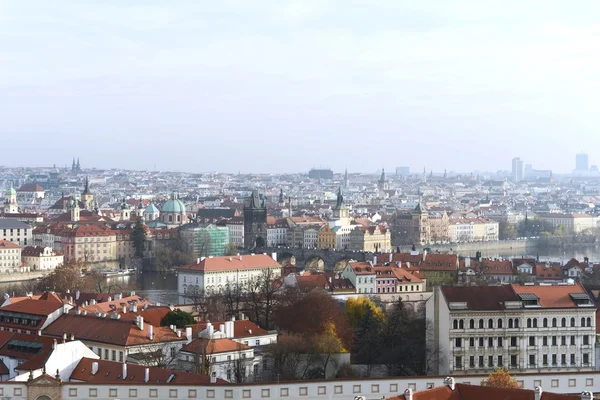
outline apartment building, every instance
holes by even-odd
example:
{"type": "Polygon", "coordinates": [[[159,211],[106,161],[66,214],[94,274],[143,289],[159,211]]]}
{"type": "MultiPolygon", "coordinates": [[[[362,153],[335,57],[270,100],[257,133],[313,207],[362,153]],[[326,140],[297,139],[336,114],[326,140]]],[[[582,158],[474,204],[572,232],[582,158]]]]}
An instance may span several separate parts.
{"type": "Polygon", "coordinates": [[[434,289],[434,295],[426,304],[426,314],[433,324],[433,334],[428,340],[430,345],[439,350],[436,373],[441,374],[482,373],[502,367],[528,372],[550,372],[591,371],[595,369],[594,345],[596,333],[596,307],[583,287],[578,283],[574,284],[540,285],[508,285],[481,287],[457,287],[443,286],[434,289]]]}
{"type": "Polygon", "coordinates": [[[21,249],[19,245],[10,241],[4,240],[0,240],[0,273],[6,273],[19,272],[21,268],[21,249]]]}
{"type": "Polygon", "coordinates": [[[181,267],[178,271],[178,290],[179,294],[184,295],[192,293],[217,292],[221,291],[227,284],[238,284],[242,285],[251,280],[260,276],[265,273],[269,273],[272,277],[281,276],[281,265],[272,257],[265,254],[253,254],[247,255],[199,258],[195,263],[181,267]]]}
{"type": "Polygon", "coordinates": [[[376,252],[389,251],[391,248],[391,237],[389,229],[383,226],[360,226],[352,230],[349,235],[350,243],[349,249],[357,251],[376,252]]]}
{"type": "Polygon", "coordinates": [[[0,218],[0,240],[7,240],[15,243],[21,246],[27,246],[33,244],[32,239],[32,228],[27,224],[19,221],[15,219],[4,218],[0,218]]]}
{"type": "Polygon", "coordinates": [[[42,270],[53,270],[64,262],[64,257],[62,253],[55,251],[50,247],[32,246],[28,246],[22,250],[21,256],[23,264],[28,266],[37,271],[42,270]]]}
{"type": "Polygon", "coordinates": [[[562,226],[566,235],[570,235],[582,232],[596,227],[597,220],[593,215],[577,213],[549,213],[540,215],[541,220],[550,223],[555,229],[562,226]]]}

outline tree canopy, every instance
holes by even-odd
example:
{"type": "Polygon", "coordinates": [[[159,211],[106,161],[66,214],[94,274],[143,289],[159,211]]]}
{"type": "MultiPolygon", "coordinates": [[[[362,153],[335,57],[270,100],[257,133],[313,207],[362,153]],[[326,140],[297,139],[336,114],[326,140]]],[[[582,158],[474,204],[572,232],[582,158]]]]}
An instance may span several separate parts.
{"type": "Polygon", "coordinates": [[[489,374],[488,378],[481,381],[481,386],[488,386],[502,388],[519,388],[521,387],[517,381],[516,378],[512,377],[507,369],[499,368],[491,374],[489,374]]]}
{"type": "Polygon", "coordinates": [[[161,322],[161,326],[167,326],[174,325],[178,328],[183,328],[189,325],[194,324],[195,321],[192,315],[186,312],[179,309],[177,309],[168,312],[162,319],[161,322]]]}
{"type": "Polygon", "coordinates": [[[361,297],[350,298],[346,300],[344,307],[345,312],[348,317],[350,325],[354,328],[357,328],[367,312],[367,310],[371,310],[372,314],[382,322],[385,320],[385,316],[381,308],[376,305],[372,300],[365,296],[359,296],[361,297]]]}

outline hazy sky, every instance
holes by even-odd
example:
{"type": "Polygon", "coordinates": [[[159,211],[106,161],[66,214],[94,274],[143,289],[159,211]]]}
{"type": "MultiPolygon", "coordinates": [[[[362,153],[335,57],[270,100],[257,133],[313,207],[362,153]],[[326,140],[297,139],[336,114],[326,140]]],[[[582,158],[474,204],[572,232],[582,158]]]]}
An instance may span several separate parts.
{"type": "Polygon", "coordinates": [[[539,168],[571,172],[577,151],[589,152],[591,164],[600,163],[600,1],[521,1],[281,0],[59,1],[0,0],[0,164],[11,166],[69,164],[73,156],[80,156],[84,167],[115,167],[190,171],[271,172],[302,171],[321,166],[367,172],[404,165],[416,170],[508,170],[515,155],[539,168]]]}

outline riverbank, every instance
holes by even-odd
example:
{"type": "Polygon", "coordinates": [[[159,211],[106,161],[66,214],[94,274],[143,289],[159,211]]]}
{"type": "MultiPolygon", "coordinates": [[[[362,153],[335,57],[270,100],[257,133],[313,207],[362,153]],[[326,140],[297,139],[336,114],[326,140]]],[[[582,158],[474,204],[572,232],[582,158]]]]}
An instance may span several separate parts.
{"type": "Polygon", "coordinates": [[[4,283],[19,282],[33,280],[42,278],[48,271],[33,271],[31,272],[18,273],[4,274],[0,274],[0,283],[4,283]]]}

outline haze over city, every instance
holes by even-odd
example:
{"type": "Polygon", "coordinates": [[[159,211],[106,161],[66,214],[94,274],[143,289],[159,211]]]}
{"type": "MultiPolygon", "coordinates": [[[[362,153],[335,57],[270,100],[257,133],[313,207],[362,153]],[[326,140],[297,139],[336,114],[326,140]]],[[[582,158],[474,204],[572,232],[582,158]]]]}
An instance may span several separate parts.
{"type": "Polygon", "coordinates": [[[371,172],[383,166],[410,165],[415,169],[467,171],[509,169],[511,157],[520,156],[538,168],[571,172],[573,153],[600,146],[597,113],[600,59],[600,28],[595,24],[600,5],[594,1],[578,2],[578,7],[569,7],[561,2],[505,2],[439,1],[417,2],[303,1],[151,2],[3,2],[0,6],[0,103],[3,113],[0,136],[29,139],[4,141],[3,165],[20,166],[26,151],[29,165],[51,165],[73,156],[74,150],[91,167],[112,167],[190,171],[263,172],[303,171],[315,166],[371,172]]]}

